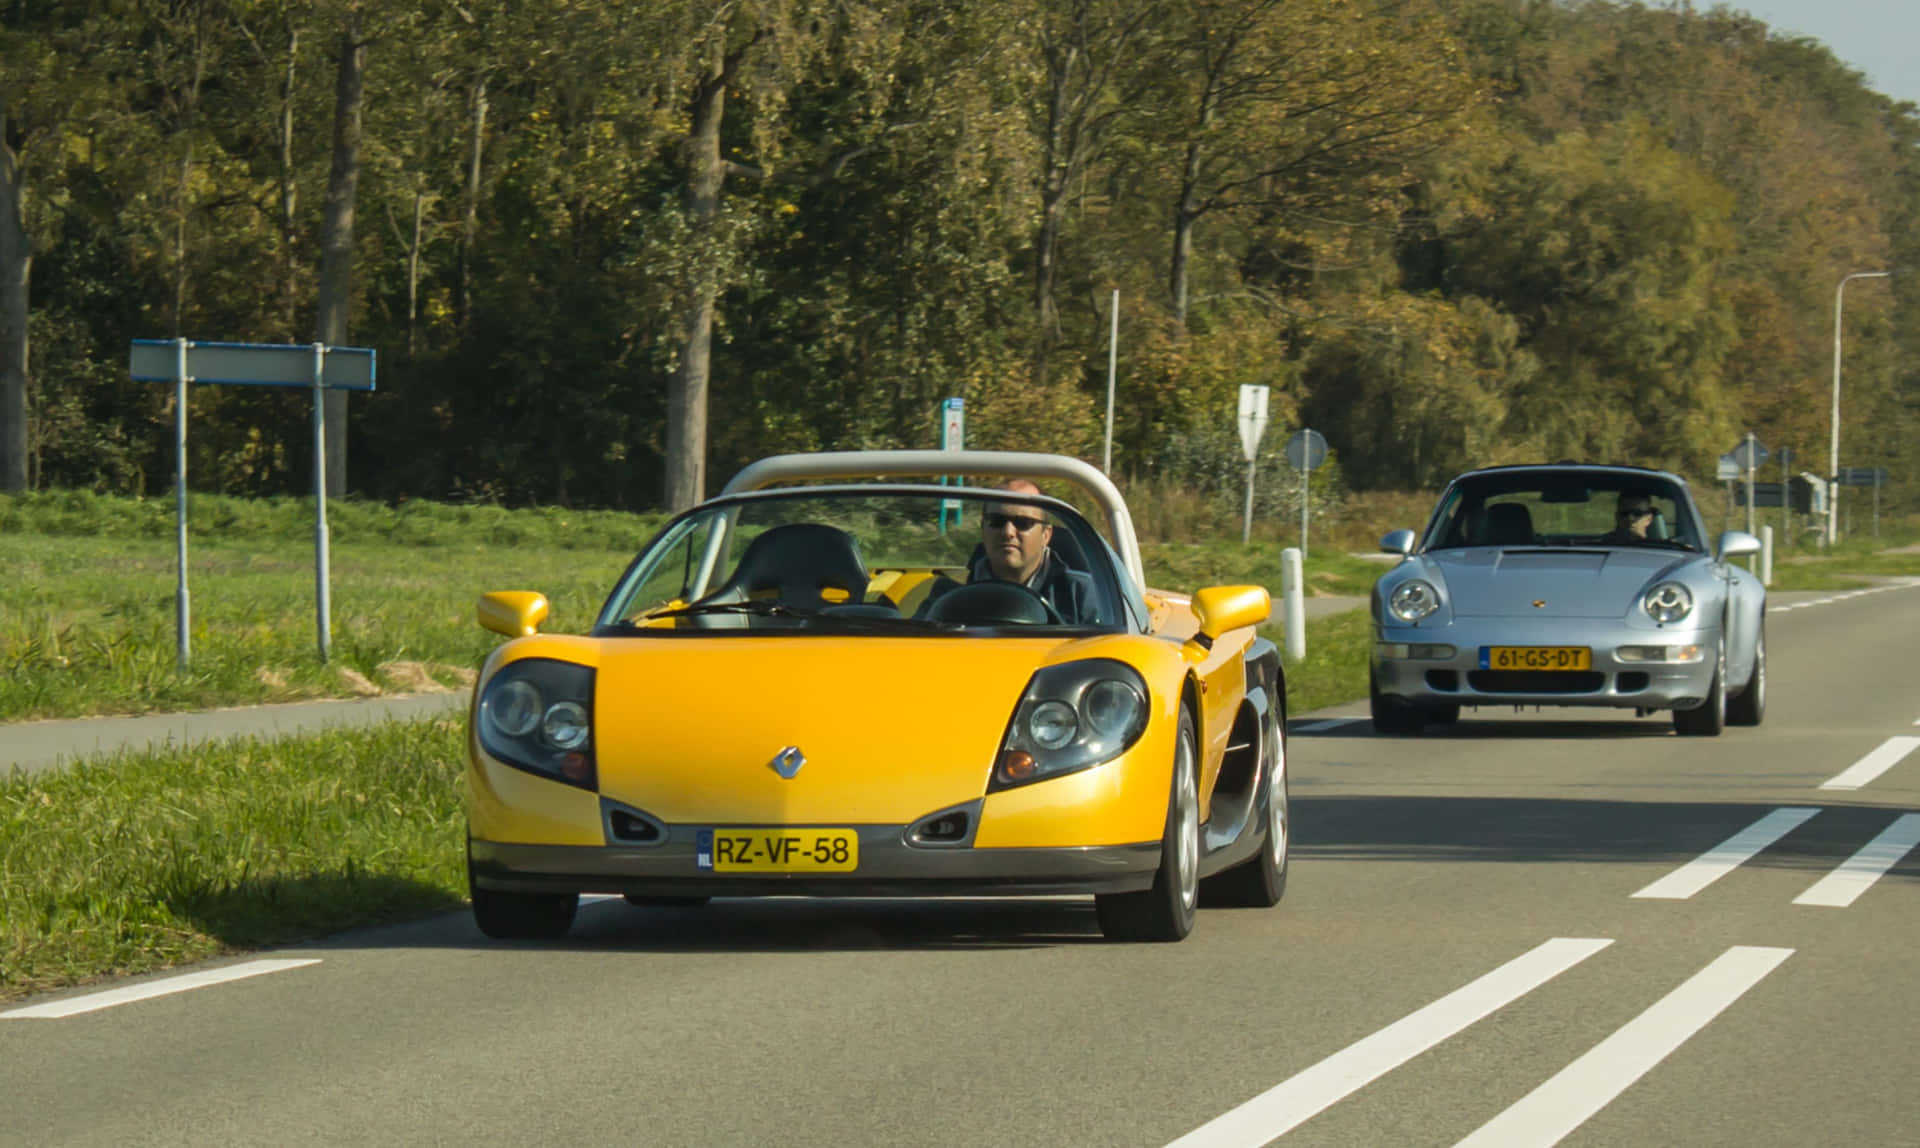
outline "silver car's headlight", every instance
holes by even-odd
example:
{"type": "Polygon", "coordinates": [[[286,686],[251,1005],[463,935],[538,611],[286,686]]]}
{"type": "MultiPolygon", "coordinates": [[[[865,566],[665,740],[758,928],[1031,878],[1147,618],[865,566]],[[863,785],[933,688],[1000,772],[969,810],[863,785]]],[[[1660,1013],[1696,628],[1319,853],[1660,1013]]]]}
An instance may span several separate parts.
{"type": "Polygon", "coordinates": [[[1436,611],[1439,607],[1439,595],[1430,583],[1419,579],[1410,579],[1397,586],[1390,595],[1388,605],[1389,612],[1400,621],[1410,623],[1418,622],[1436,611]]]}
{"type": "Polygon", "coordinates": [[[1657,585],[1647,592],[1642,601],[1643,608],[1647,615],[1658,623],[1665,624],[1681,621],[1689,615],[1693,608],[1693,595],[1683,583],[1669,581],[1657,585]]]}

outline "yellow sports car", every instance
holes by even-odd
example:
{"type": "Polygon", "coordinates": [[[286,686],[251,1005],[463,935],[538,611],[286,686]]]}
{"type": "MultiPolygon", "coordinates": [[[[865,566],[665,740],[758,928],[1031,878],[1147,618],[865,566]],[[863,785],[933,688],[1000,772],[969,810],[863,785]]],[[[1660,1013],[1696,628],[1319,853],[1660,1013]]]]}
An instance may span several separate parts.
{"type": "Polygon", "coordinates": [[[638,904],[699,904],[714,896],[897,896],[1091,894],[1108,937],[1175,941],[1189,934],[1200,901],[1270,907],[1284,892],[1288,851],[1284,676],[1277,649],[1255,631],[1271,610],[1266,588],[1223,585],[1185,596],[1146,589],[1132,522],[1120,493],[1102,472],[1074,458],[1029,453],[902,451],[777,456],[749,465],[717,496],[674,519],[637,555],[586,636],[538,634],[548,603],[534,591],[487,593],[478,604],[481,625],[512,638],[487,658],[473,694],[468,782],[470,890],[477,925],[492,938],[551,938],[568,931],[581,893],[619,893],[638,904]],[[994,487],[937,483],[931,476],[1012,477],[994,487]],[[1097,530],[1075,503],[1098,512],[1097,530]]]}

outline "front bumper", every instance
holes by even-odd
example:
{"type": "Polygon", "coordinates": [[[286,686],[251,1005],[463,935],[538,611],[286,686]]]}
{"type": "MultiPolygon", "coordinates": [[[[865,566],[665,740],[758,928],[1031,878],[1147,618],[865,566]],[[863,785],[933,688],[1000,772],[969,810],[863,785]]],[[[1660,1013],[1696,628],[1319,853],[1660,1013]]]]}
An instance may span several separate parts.
{"type": "Polygon", "coordinates": [[[1376,690],[1420,706],[1538,705],[1654,709],[1687,709],[1699,706],[1707,696],[1717,664],[1720,635],[1717,628],[1630,627],[1615,619],[1456,618],[1450,626],[1376,626],[1371,665],[1376,690]],[[1496,646],[1535,647],[1588,647],[1591,667],[1585,671],[1498,671],[1481,668],[1482,648],[1496,646]],[[1621,658],[1620,647],[1699,647],[1699,661],[1655,662],[1621,658]],[[1387,657],[1382,648],[1444,645],[1454,647],[1450,658],[1387,657]]]}
{"type": "Polygon", "coordinates": [[[827,896],[836,897],[1118,893],[1149,889],[1161,859],[1161,842],[1108,846],[1033,848],[975,848],[970,845],[909,845],[904,825],[854,825],[859,839],[858,870],[848,873],[716,873],[697,867],[695,843],[698,826],[668,826],[663,842],[648,846],[508,844],[477,839],[468,841],[472,878],[476,886],[495,891],[605,893],[650,896],[827,896]]]}

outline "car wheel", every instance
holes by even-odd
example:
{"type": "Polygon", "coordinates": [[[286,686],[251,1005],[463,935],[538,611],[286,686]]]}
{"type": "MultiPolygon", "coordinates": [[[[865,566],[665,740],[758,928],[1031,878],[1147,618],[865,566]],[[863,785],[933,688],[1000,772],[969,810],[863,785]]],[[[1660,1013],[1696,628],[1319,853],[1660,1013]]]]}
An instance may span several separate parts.
{"type": "Polygon", "coordinates": [[[1370,670],[1369,683],[1370,715],[1375,732],[1387,734],[1416,734],[1422,731],[1426,719],[1422,712],[1403,700],[1380,692],[1370,670]]]}
{"type": "Polygon", "coordinates": [[[1700,706],[1690,710],[1675,710],[1673,716],[1675,731],[1684,736],[1719,736],[1726,723],[1728,706],[1724,683],[1726,659],[1725,641],[1723,636],[1718,643],[1715,668],[1706,698],[1700,706]]]}
{"type": "Polygon", "coordinates": [[[670,896],[631,894],[624,894],[624,900],[631,905],[639,907],[699,907],[707,904],[712,897],[702,895],[670,896]]]}
{"type": "Polygon", "coordinates": [[[1271,907],[1282,899],[1286,886],[1290,839],[1290,817],[1286,765],[1286,745],[1283,723],[1270,712],[1268,736],[1269,756],[1265,773],[1265,836],[1257,855],[1206,881],[1204,891],[1208,904],[1262,908],[1271,907]]]}
{"type": "Polygon", "coordinates": [[[1181,708],[1166,821],[1162,841],[1162,857],[1151,888],[1142,892],[1096,895],[1096,913],[1103,933],[1112,940],[1178,941],[1190,934],[1197,910],[1199,846],[1196,737],[1190,711],[1181,708]]]}
{"type": "Polygon", "coordinates": [[[1726,718],[1727,724],[1742,726],[1756,726],[1761,724],[1764,717],[1766,700],[1766,660],[1764,625],[1757,638],[1752,670],[1747,686],[1728,701],[1726,718]]]}
{"type": "Polygon", "coordinates": [[[554,894],[506,892],[481,888],[474,883],[469,862],[469,886],[474,921],[483,934],[491,938],[506,940],[549,940],[564,936],[572,924],[578,905],[578,893],[554,894]]]}

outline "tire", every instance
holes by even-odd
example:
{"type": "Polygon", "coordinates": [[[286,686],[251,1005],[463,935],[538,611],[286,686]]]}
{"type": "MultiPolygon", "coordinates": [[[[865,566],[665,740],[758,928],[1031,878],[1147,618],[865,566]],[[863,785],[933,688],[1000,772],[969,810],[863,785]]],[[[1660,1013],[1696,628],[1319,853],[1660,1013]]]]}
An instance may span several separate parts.
{"type": "Polygon", "coordinates": [[[1683,736],[1720,736],[1726,723],[1728,707],[1725,685],[1726,650],[1724,636],[1718,641],[1715,669],[1705,702],[1693,710],[1674,710],[1673,721],[1677,733],[1683,736]]]}
{"type": "Polygon", "coordinates": [[[1766,664],[1765,633],[1763,624],[1757,639],[1752,670],[1747,686],[1727,702],[1726,724],[1740,726],[1759,726],[1763,721],[1766,702],[1766,664]]]}
{"type": "Polygon", "coordinates": [[[1197,784],[1197,741],[1191,713],[1183,706],[1180,717],[1160,863],[1151,888],[1141,892],[1096,895],[1096,912],[1103,934],[1113,940],[1168,942],[1183,940],[1192,930],[1198,906],[1199,826],[1197,784]]]}
{"type": "Polygon", "coordinates": [[[570,928],[578,907],[578,893],[552,894],[518,893],[484,889],[475,885],[469,861],[469,885],[473,916],[476,924],[484,935],[498,940],[551,940],[564,936],[570,928]]]}
{"type": "Polygon", "coordinates": [[[1380,692],[1376,680],[1370,670],[1369,681],[1369,693],[1371,721],[1376,732],[1384,734],[1419,734],[1423,729],[1427,718],[1422,712],[1403,700],[1380,692]]]}
{"type": "Polygon", "coordinates": [[[624,894],[624,900],[631,905],[638,907],[699,907],[707,904],[712,897],[699,895],[673,896],[663,896],[632,894],[624,894]]]}
{"type": "Polygon", "coordinates": [[[1290,849],[1290,817],[1286,763],[1286,747],[1283,718],[1269,713],[1267,737],[1269,752],[1266,764],[1263,809],[1266,815],[1264,838],[1257,855],[1203,882],[1203,894],[1208,905],[1260,908],[1274,907],[1283,898],[1287,882],[1287,866],[1290,849]]]}

